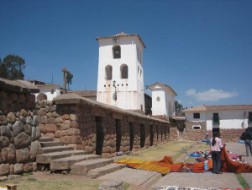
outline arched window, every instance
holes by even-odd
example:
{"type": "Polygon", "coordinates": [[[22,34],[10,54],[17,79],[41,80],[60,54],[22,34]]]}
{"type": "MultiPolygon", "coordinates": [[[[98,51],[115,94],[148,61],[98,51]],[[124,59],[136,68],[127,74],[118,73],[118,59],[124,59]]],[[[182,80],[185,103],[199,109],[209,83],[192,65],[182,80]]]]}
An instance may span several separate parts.
{"type": "Polygon", "coordinates": [[[120,68],[121,72],[121,78],[123,79],[127,79],[128,77],[128,66],[126,64],[122,64],[124,65],[121,65],[121,70],[120,68]]]}
{"type": "Polygon", "coordinates": [[[112,80],[112,66],[111,65],[107,65],[105,68],[105,79],[108,80],[112,80]]]}
{"type": "Polygon", "coordinates": [[[113,55],[114,59],[121,58],[121,47],[119,46],[114,46],[113,49],[113,55]]]}

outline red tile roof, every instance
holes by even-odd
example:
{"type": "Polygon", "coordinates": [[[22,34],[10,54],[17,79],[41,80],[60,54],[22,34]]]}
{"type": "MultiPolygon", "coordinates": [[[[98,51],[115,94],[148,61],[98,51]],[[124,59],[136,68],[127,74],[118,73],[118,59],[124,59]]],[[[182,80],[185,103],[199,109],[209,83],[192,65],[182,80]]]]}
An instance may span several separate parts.
{"type": "Polygon", "coordinates": [[[200,105],[202,106],[198,106],[190,108],[183,110],[183,112],[187,112],[204,111],[215,111],[232,110],[252,110],[252,105],[200,105]]]}

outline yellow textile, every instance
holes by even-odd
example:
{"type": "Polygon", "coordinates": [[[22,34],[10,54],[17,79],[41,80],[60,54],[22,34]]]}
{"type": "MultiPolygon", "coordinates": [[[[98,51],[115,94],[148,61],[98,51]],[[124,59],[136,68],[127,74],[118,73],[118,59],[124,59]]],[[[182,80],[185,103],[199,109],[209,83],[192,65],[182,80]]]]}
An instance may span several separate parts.
{"type": "Polygon", "coordinates": [[[130,167],[137,169],[147,170],[150,171],[154,171],[158,172],[162,174],[165,174],[171,171],[171,162],[174,163],[171,161],[170,163],[170,159],[163,159],[159,161],[146,161],[135,159],[122,159],[117,162],[117,163],[121,164],[125,164],[130,167]]]}

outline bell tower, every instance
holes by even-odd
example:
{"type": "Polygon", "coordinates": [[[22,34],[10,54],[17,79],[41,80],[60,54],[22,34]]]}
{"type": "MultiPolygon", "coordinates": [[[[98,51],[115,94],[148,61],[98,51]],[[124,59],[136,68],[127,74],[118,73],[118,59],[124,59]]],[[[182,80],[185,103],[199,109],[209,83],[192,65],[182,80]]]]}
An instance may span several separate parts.
{"type": "Polygon", "coordinates": [[[143,50],[146,46],[138,34],[126,34],[122,32],[113,36],[105,37],[98,37],[97,40],[99,44],[99,54],[98,69],[97,92],[97,101],[114,106],[127,110],[131,110],[143,112],[145,111],[144,96],[144,84],[143,61],[143,50]]]}

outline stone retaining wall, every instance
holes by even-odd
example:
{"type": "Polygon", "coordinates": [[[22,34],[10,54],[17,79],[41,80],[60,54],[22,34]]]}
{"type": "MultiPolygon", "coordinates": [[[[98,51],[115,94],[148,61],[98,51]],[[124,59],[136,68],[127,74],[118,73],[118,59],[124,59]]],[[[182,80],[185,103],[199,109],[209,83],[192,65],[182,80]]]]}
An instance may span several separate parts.
{"type": "Polygon", "coordinates": [[[41,101],[39,104],[38,115],[40,123],[39,126],[40,130],[43,135],[52,137],[60,140],[66,144],[70,144],[75,145],[76,149],[85,150],[90,153],[95,154],[99,154],[105,157],[111,157],[121,152],[126,152],[168,141],[170,140],[169,125],[166,121],[142,115],[138,113],[129,112],[92,101],[73,94],[69,94],[67,95],[62,95],[55,99],[53,103],[48,101],[41,101]]]}
{"type": "Polygon", "coordinates": [[[0,176],[12,174],[21,174],[25,172],[30,172],[36,170],[36,155],[40,150],[40,145],[37,140],[40,136],[40,132],[37,127],[37,117],[36,112],[33,112],[33,108],[35,107],[35,97],[29,93],[30,92],[26,89],[8,85],[7,86],[8,88],[4,90],[1,85],[5,85],[7,84],[1,83],[0,88],[0,143],[0,176]]]}
{"type": "MultiPolygon", "coordinates": [[[[206,130],[206,124],[205,122],[197,123],[203,128],[199,129],[192,129],[192,125],[195,123],[186,122],[186,127],[183,132],[183,136],[184,140],[190,140],[199,141],[205,138],[206,133],[208,133],[210,138],[211,136],[212,138],[212,131],[208,130],[206,130]]],[[[220,127],[221,137],[224,143],[225,142],[238,142],[242,133],[245,129],[221,129],[220,127]]]]}

